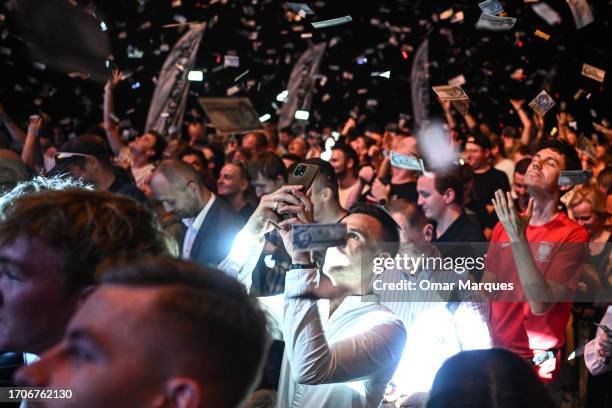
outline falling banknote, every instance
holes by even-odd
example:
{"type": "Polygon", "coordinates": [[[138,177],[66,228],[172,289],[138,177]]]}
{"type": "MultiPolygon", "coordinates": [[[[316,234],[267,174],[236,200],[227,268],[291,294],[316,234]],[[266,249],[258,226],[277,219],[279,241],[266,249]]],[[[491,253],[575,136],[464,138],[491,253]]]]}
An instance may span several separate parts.
{"type": "Polygon", "coordinates": [[[503,12],[503,8],[501,4],[496,0],[487,0],[478,4],[481,10],[485,13],[489,15],[494,16],[502,12],[503,12]]]}
{"type": "Polygon", "coordinates": [[[569,6],[573,16],[575,23],[576,27],[578,30],[590,24],[594,21],[594,17],[590,8],[586,0],[566,0],[569,6]]]}
{"type": "Polygon", "coordinates": [[[588,64],[584,63],[583,65],[581,74],[584,76],[603,83],[605,75],[606,72],[604,70],[600,69],[588,64]]]}
{"type": "Polygon", "coordinates": [[[404,169],[406,170],[423,171],[424,167],[423,166],[422,160],[415,157],[408,156],[392,151],[391,150],[390,155],[391,165],[394,167],[404,169]]]}
{"type": "Polygon", "coordinates": [[[292,243],[295,250],[309,251],[324,250],[330,247],[341,246],[346,243],[347,228],[346,224],[337,223],[335,224],[302,224],[292,225],[292,243]]]}
{"type": "Polygon", "coordinates": [[[317,29],[335,26],[351,22],[352,20],[351,16],[345,16],[343,17],[337,18],[323,21],[315,22],[311,23],[314,28],[317,29]]]}
{"type": "Polygon", "coordinates": [[[588,139],[584,134],[582,134],[579,139],[578,144],[578,149],[583,152],[590,158],[593,160],[597,159],[596,151],[596,147],[592,140],[588,139]]]}
{"type": "Polygon", "coordinates": [[[568,171],[561,171],[560,174],[558,184],[560,186],[570,186],[582,184],[588,184],[592,176],[591,170],[572,170],[568,171]]]}
{"type": "Polygon", "coordinates": [[[432,87],[432,88],[440,100],[460,100],[469,99],[467,95],[464,91],[460,86],[443,85],[437,86],[432,87]]]}
{"type": "Polygon", "coordinates": [[[541,91],[529,104],[529,106],[537,115],[541,117],[545,115],[551,108],[555,106],[555,102],[549,94],[545,91],[541,91]]]}
{"type": "Polygon", "coordinates": [[[307,4],[303,3],[297,3],[289,2],[287,3],[290,9],[297,14],[302,15],[300,16],[311,15],[315,13],[313,11],[307,4]]]}
{"type": "Polygon", "coordinates": [[[513,27],[517,20],[516,18],[508,17],[500,17],[482,13],[476,25],[476,28],[481,30],[498,31],[508,31],[513,27]]]}

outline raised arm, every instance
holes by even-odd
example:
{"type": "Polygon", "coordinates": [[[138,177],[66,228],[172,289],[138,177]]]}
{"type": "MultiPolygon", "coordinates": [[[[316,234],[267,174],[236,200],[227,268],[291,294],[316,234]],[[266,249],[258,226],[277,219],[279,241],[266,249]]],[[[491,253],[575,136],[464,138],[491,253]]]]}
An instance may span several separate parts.
{"type": "Polygon", "coordinates": [[[43,117],[38,116],[33,116],[30,120],[27,131],[27,133],[21,156],[24,163],[38,174],[44,172],[44,161],[39,141],[39,135],[44,123],[43,117]]]}
{"type": "Polygon", "coordinates": [[[285,343],[285,351],[289,360],[293,379],[302,384],[325,384],[357,380],[373,373],[387,369],[391,362],[399,361],[406,338],[406,332],[399,321],[384,320],[385,314],[380,314],[379,319],[363,330],[355,332],[341,340],[330,344],[326,338],[322,325],[321,317],[315,300],[298,297],[317,286],[319,274],[317,270],[299,270],[288,271],[286,276],[285,303],[283,329],[283,336],[285,343]]]}
{"type": "MultiPolygon", "coordinates": [[[[497,215],[512,243],[513,256],[521,286],[532,313],[536,315],[544,315],[553,308],[555,304],[567,295],[569,287],[556,281],[547,280],[539,270],[534,258],[531,248],[526,236],[526,230],[533,211],[533,198],[531,199],[525,215],[521,217],[516,211],[510,193],[498,190],[493,201],[497,215]]],[[[578,240],[574,242],[568,242],[568,246],[555,255],[555,267],[557,275],[562,276],[564,269],[571,271],[578,267],[582,261],[583,249],[578,240]]]]}
{"type": "Polygon", "coordinates": [[[113,91],[118,82],[122,80],[123,76],[120,71],[114,70],[110,79],[106,83],[104,89],[104,101],[103,112],[104,126],[107,138],[111,148],[115,155],[118,155],[121,150],[125,145],[122,142],[117,124],[112,119],[114,107],[113,95],[113,91]]]}
{"type": "Polygon", "coordinates": [[[522,145],[528,145],[530,141],[531,134],[533,129],[533,124],[529,117],[527,113],[523,108],[525,100],[521,99],[522,100],[511,99],[510,101],[521,121],[523,128],[520,141],[522,145]]]}
{"type": "Polygon", "coordinates": [[[451,101],[438,99],[441,106],[442,106],[449,129],[454,129],[457,127],[457,123],[452,113],[452,106],[451,101]]]}
{"type": "Polygon", "coordinates": [[[26,135],[24,133],[14,122],[4,109],[3,105],[0,102],[0,118],[9,132],[11,136],[11,138],[21,146],[25,144],[26,135]]]}

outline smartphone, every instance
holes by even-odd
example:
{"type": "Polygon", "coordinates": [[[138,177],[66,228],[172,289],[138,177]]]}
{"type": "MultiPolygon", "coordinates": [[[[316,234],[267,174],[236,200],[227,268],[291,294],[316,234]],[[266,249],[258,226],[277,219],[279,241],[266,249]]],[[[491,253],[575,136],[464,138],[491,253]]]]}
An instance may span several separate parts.
{"type": "Polygon", "coordinates": [[[289,176],[288,185],[301,185],[302,189],[301,191],[305,194],[312,184],[319,171],[319,166],[314,164],[298,163],[294,167],[289,176]]]}
{"type": "MultiPolygon", "coordinates": [[[[305,194],[312,185],[319,171],[319,166],[314,164],[298,163],[290,169],[290,172],[288,180],[288,185],[299,185],[303,187],[301,191],[305,194]]],[[[286,219],[292,218],[290,214],[283,214],[281,218],[286,219]]]]}

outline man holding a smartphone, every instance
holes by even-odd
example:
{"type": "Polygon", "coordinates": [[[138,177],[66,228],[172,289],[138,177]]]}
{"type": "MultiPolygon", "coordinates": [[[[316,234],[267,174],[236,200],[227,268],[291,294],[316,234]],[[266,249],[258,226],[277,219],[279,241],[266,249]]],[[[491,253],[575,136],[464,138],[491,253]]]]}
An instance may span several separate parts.
{"type": "MultiPolygon", "coordinates": [[[[328,249],[323,270],[337,285],[326,289],[321,283],[322,272],[312,261],[311,254],[295,247],[292,241],[291,225],[313,223],[313,205],[300,186],[288,185],[262,198],[260,204],[239,235],[230,254],[231,262],[221,266],[240,271],[252,260],[251,254],[263,245],[263,234],[275,228],[280,234],[292,262],[286,273],[284,294],[258,299],[268,312],[270,329],[274,337],[285,342],[285,351],[279,384],[277,407],[377,407],[382,400],[387,382],[391,379],[402,353],[407,334],[399,318],[377,302],[365,283],[372,279],[372,270],[362,270],[362,265],[367,265],[369,258],[394,254],[393,248],[383,253],[378,244],[389,243],[396,249],[399,241],[399,232],[393,219],[382,209],[372,206],[354,207],[341,222],[347,226],[346,244],[328,249]]],[[[248,285],[248,276],[239,274],[238,278],[248,285]]]]}

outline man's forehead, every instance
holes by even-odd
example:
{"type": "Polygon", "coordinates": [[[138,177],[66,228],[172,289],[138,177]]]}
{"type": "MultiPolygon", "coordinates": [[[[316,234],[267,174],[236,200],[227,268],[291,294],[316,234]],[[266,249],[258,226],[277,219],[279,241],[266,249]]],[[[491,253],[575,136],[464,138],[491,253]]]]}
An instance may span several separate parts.
{"type": "Polygon", "coordinates": [[[344,223],[347,225],[347,229],[359,232],[365,235],[371,236],[373,232],[380,229],[380,222],[375,218],[369,215],[365,214],[350,214],[343,219],[342,223],[344,223]]]}
{"type": "Polygon", "coordinates": [[[434,177],[430,177],[425,175],[420,175],[417,180],[417,187],[420,188],[429,188],[433,187],[434,179],[434,177]]]}
{"type": "Polygon", "coordinates": [[[558,152],[554,151],[555,150],[548,148],[546,148],[541,150],[536,153],[536,156],[542,159],[554,158],[558,161],[560,161],[564,156],[558,152]]]}
{"type": "Polygon", "coordinates": [[[128,320],[136,320],[146,317],[147,311],[151,308],[158,293],[156,289],[150,288],[133,288],[125,286],[110,284],[103,284],[94,291],[87,299],[74,317],[70,327],[75,326],[89,325],[92,323],[102,326],[107,324],[117,322],[118,319],[124,322],[128,320]]]}

